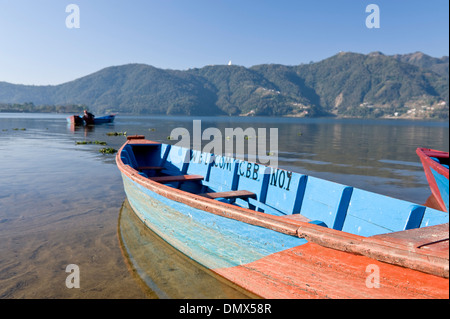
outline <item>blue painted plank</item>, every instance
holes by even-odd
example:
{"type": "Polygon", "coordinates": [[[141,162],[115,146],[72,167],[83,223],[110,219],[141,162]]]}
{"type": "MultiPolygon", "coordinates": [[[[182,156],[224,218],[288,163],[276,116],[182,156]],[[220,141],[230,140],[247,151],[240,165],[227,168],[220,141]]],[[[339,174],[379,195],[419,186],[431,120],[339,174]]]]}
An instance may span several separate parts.
{"type": "MultiPolygon", "coordinates": [[[[344,204],[341,204],[343,193],[347,186],[309,176],[307,180],[303,202],[301,206],[301,214],[312,220],[319,220],[324,222],[330,228],[334,226],[338,212],[345,212],[346,208],[344,204]]],[[[343,201],[348,200],[347,198],[343,201]]]]}
{"type": "Polygon", "coordinates": [[[164,165],[165,169],[173,174],[185,174],[190,158],[190,150],[185,148],[179,147],[181,146],[172,145],[169,151],[169,153],[164,165]]]}
{"type": "Polygon", "coordinates": [[[427,207],[424,214],[420,227],[424,227],[437,225],[450,222],[449,221],[449,213],[427,207]]]}
{"type": "Polygon", "coordinates": [[[343,231],[364,236],[370,236],[385,233],[404,230],[408,225],[408,220],[411,224],[417,224],[423,214],[423,210],[419,205],[374,193],[358,189],[354,189],[347,215],[344,224],[343,231]],[[411,213],[416,215],[410,219],[411,213]]]}
{"type": "Polygon", "coordinates": [[[266,201],[265,203],[270,206],[287,214],[296,214],[300,213],[301,206],[307,181],[307,176],[284,170],[272,168],[270,172],[266,201]]]}
{"type": "Polygon", "coordinates": [[[208,186],[214,191],[220,192],[233,190],[233,186],[235,166],[236,160],[230,157],[216,155],[210,171],[209,182],[208,186]]]}

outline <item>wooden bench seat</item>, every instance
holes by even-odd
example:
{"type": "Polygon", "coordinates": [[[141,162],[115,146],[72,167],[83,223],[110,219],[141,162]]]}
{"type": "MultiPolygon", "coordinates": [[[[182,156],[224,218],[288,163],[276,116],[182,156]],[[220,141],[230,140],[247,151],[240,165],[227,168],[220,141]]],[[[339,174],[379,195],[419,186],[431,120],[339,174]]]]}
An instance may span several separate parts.
{"type": "Polygon", "coordinates": [[[153,166],[140,166],[136,169],[141,170],[163,170],[164,168],[165,167],[153,166]]]}
{"type": "Polygon", "coordinates": [[[196,181],[200,181],[204,179],[204,177],[200,175],[179,175],[175,176],[164,176],[150,177],[149,179],[156,182],[163,183],[177,182],[196,181]]]}
{"type": "Polygon", "coordinates": [[[197,194],[200,196],[212,199],[223,198],[228,199],[239,198],[243,199],[248,198],[256,198],[256,194],[252,192],[244,190],[239,190],[235,191],[218,192],[212,193],[207,193],[197,194]]]}

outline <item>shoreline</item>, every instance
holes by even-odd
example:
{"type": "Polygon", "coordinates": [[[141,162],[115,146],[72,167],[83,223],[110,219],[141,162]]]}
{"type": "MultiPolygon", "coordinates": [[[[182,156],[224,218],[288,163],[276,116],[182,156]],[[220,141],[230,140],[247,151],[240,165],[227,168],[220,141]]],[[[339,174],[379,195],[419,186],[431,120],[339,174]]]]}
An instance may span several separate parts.
{"type": "MultiPolygon", "coordinates": [[[[212,115],[208,116],[202,115],[177,115],[155,114],[140,114],[116,112],[99,112],[102,114],[113,113],[127,116],[140,117],[138,116],[149,117],[156,117],[179,118],[179,117],[188,118],[202,117],[209,118],[253,118],[276,119],[288,118],[303,119],[334,119],[339,120],[343,119],[366,120],[398,120],[413,121],[436,122],[448,122],[448,118],[444,118],[442,119],[436,118],[405,116],[362,117],[328,115],[311,117],[293,114],[291,115],[276,116],[254,115],[212,115]]],[[[77,114],[80,112],[50,112],[28,111],[6,111],[0,110],[0,114],[45,114],[64,115],[77,114]]]]}

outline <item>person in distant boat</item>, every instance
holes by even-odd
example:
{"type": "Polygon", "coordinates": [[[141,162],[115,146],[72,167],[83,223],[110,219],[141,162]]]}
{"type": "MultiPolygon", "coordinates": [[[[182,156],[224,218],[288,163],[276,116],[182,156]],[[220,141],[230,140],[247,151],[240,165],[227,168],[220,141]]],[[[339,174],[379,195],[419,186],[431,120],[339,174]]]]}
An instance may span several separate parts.
{"type": "Polygon", "coordinates": [[[91,113],[86,110],[84,110],[84,114],[83,119],[84,120],[86,124],[93,124],[94,122],[94,120],[95,116],[91,113]]]}

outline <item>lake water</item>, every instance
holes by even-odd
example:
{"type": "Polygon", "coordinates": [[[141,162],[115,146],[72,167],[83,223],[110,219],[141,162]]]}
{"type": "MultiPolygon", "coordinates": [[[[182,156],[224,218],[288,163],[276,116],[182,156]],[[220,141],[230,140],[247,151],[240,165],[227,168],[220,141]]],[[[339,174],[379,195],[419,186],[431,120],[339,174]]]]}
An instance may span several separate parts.
{"type": "Polygon", "coordinates": [[[227,128],[278,128],[278,163],[279,167],[421,204],[425,203],[431,193],[415,150],[419,146],[449,151],[449,122],[378,120],[268,118],[248,117],[196,117],[118,116],[115,123],[88,128],[71,128],[66,121],[67,114],[0,114],[0,298],[243,298],[248,296],[218,280],[209,273],[167,247],[134,220],[125,199],[120,173],[115,165],[114,156],[98,152],[103,147],[119,148],[127,138],[123,136],[108,136],[109,131],[144,135],[149,139],[173,144],[177,142],[167,139],[173,129],[183,127],[191,131],[194,120],[201,120],[202,128],[217,127],[223,132],[227,128]],[[70,273],[65,270],[70,263],[79,266],[80,288],[67,289],[66,280],[70,273]],[[130,244],[135,241],[140,242],[149,267],[133,268],[134,262],[143,252],[130,244]],[[76,144],[82,141],[103,141],[108,145],[76,144]],[[184,285],[180,285],[178,278],[184,278],[184,285]],[[173,256],[169,260],[160,256],[173,256]]]}

